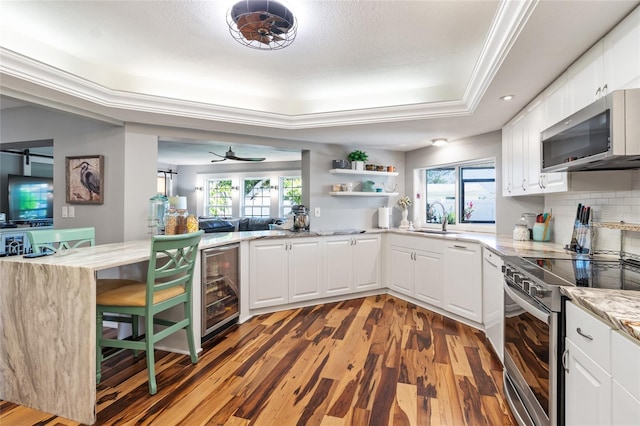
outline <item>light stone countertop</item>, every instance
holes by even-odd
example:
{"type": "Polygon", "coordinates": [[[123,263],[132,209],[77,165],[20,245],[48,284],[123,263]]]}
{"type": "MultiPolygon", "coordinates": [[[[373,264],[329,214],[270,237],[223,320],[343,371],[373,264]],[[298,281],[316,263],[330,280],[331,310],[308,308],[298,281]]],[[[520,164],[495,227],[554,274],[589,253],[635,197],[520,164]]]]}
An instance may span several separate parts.
{"type": "MultiPolygon", "coordinates": [[[[547,242],[523,241],[514,241],[511,236],[469,232],[457,232],[442,235],[395,229],[372,229],[353,229],[295,232],[284,230],[235,232],[204,234],[200,244],[200,250],[223,245],[259,239],[308,238],[323,236],[393,233],[403,235],[427,238],[434,238],[450,241],[472,242],[479,243],[502,256],[571,258],[574,253],[565,250],[563,245],[547,242]]],[[[148,260],[150,248],[150,240],[139,240],[127,242],[107,244],[68,250],[49,256],[25,260],[22,256],[12,256],[0,258],[0,262],[24,262],[89,268],[96,271],[148,260]]],[[[604,289],[591,289],[564,287],[563,294],[595,314],[612,326],[640,341],[640,292],[604,289]]]]}
{"type": "Polygon", "coordinates": [[[630,336],[640,344],[640,292],[627,290],[598,289],[573,287],[561,287],[562,294],[568,297],[574,302],[580,306],[596,315],[613,328],[618,330],[625,334],[630,336]]]}

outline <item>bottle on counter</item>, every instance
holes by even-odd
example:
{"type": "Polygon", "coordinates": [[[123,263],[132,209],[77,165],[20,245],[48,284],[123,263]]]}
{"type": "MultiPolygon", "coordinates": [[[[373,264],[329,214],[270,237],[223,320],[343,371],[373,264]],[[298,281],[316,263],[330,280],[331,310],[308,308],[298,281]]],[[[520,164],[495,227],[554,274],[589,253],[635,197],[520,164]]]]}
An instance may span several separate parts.
{"type": "Polygon", "coordinates": [[[526,241],[530,240],[530,233],[528,227],[528,221],[524,218],[520,218],[516,223],[513,232],[513,240],[518,241],[526,241]]]}

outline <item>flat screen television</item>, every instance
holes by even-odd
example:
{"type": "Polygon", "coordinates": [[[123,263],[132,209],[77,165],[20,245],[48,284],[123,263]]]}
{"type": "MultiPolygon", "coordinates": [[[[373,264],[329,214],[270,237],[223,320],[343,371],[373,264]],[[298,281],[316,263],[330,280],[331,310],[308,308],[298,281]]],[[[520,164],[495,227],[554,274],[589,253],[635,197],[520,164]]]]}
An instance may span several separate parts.
{"type": "Polygon", "coordinates": [[[48,221],[53,221],[53,178],[15,175],[9,174],[8,179],[8,220],[15,222],[48,221]]]}

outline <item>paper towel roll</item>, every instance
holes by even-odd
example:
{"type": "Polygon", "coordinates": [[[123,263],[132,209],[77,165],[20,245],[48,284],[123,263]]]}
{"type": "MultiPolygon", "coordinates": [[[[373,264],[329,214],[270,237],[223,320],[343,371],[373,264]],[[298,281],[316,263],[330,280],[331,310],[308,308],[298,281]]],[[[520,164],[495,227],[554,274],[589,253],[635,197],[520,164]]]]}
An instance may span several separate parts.
{"type": "Polygon", "coordinates": [[[186,210],[187,208],[187,197],[185,196],[178,196],[177,199],[176,208],[179,210],[186,210]]]}
{"type": "Polygon", "coordinates": [[[378,227],[382,229],[388,229],[389,227],[389,208],[387,207],[380,207],[382,208],[378,208],[378,227]]]}

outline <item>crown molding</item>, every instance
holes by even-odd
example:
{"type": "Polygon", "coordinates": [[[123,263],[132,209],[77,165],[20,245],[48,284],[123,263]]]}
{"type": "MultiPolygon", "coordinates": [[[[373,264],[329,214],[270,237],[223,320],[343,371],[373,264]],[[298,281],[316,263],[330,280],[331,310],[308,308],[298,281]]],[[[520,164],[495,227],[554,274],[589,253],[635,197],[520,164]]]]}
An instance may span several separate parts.
{"type": "Polygon", "coordinates": [[[496,73],[539,0],[528,0],[524,2],[502,1],[497,12],[462,99],[442,102],[433,102],[370,108],[289,115],[227,106],[112,89],[20,54],[0,46],[0,91],[25,100],[36,99],[48,106],[56,106],[51,98],[58,97],[57,106],[71,112],[78,112],[111,122],[126,122],[128,115],[139,112],[263,127],[294,130],[389,122],[472,115],[496,73]],[[17,82],[14,87],[10,87],[12,81],[17,82]]]}

